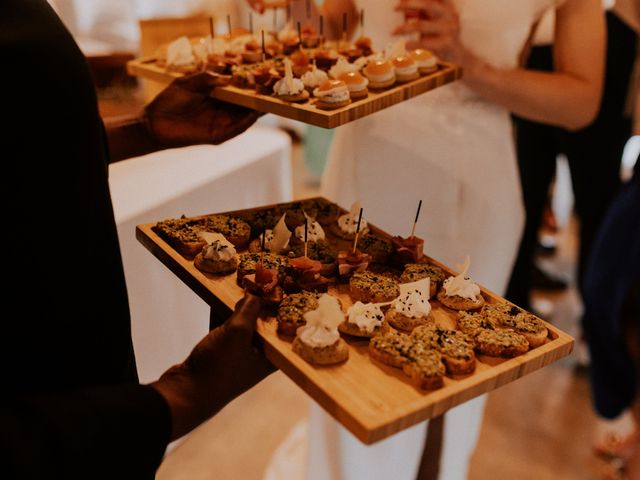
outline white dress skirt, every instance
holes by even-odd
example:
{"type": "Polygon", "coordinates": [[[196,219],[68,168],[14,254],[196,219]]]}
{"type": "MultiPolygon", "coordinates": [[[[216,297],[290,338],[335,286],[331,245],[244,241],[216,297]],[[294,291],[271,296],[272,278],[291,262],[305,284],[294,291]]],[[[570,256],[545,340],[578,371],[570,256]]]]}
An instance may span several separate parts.
{"type": "MultiPolygon", "coordinates": [[[[410,234],[418,202],[423,201],[416,234],[425,240],[424,249],[426,254],[455,269],[470,255],[470,277],[497,294],[504,293],[517,250],[524,221],[524,214],[509,112],[497,105],[484,100],[461,82],[455,82],[336,129],[321,185],[321,194],[347,208],[356,200],[361,201],[365,219],[391,234],[405,237],[410,234]]],[[[310,407],[305,474],[305,480],[414,480],[420,461],[428,422],[424,422],[371,446],[364,445],[312,401],[310,407]]],[[[454,0],[460,16],[462,42],[477,55],[497,67],[515,67],[533,26],[546,10],[556,5],[556,0],[454,0]]],[[[467,478],[468,464],[478,439],[486,396],[480,396],[445,413],[445,427],[439,479],[462,480],[467,478]]],[[[365,9],[365,34],[371,37],[378,51],[394,39],[389,32],[403,20],[388,0],[362,0],[358,6],[365,9]]]]}

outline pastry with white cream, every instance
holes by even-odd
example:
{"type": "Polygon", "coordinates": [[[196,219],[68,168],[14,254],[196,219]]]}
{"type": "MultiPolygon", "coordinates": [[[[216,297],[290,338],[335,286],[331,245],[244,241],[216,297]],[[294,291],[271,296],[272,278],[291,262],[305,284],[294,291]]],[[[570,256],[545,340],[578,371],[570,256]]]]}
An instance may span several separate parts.
{"type": "Polygon", "coordinates": [[[438,70],[438,66],[437,59],[434,54],[430,51],[425,49],[416,49],[409,52],[409,57],[415,61],[417,65],[419,73],[423,75],[426,74],[432,73],[438,70]]]}
{"type": "Polygon", "coordinates": [[[285,73],[284,77],[276,82],[273,88],[274,93],[276,97],[288,102],[297,102],[306,101],[309,97],[309,93],[305,88],[304,84],[301,79],[293,77],[292,63],[289,58],[284,58],[285,73]]]}
{"type": "Polygon", "coordinates": [[[402,284],[399,286],[400,292],[399,296],[393,300],[385,316],[390,325],[399,330],[407,332],[411,332],[415,327],[434,322],[429,301],[429,278],[425,278],[415,282],[402,284]]]}
{"type": "Polygon", "coordinates": [[[358,337],[370,338],[384,331],[384,314],[381,308],[381,304],[373,303],[364,303],[357,301],[348,308],[345,319],[338,327],[339,331],[346,334],[358,337]]]}
{"type": "Polygon", "coordinates": [[[225,238],[222,234],[209,232],[202,232],[200,235],[206,240],[207,244],[203,246],[201,251],[194,257],[194,266],[204,272],[216,274],[227,274],[235,272],[238,265],[238,261],[234,245],[225,238]]]}
{"type": "Polygon", "coordinates": [[[338,80],[328,80],[320,83],[313,91],[314,97],[317,99],[315,104],[318,108],[331,110],[349,105],[351,102],[349,90],[345,82],[338,80]]]}
{"type": "Polygon", "coordinates": [[[470,260],[468,256],[459,275],[451,276],[444,280],[442,287],[437,294],[437,299],[445,306],[455,310],[476,310],[480,308],[485,304],[485,300],[478,285],[468,276],[468,272],[470,264],[470,260]]]}
{"type": "Polygon", "coordinates": [[[344,362],[348,359],[349,351],[347,344],[340,336],[338,326],[345,318],[339,300],[335,297],[328,294],[322,294],[318,300],[318,307],[304,314],[305,325],[298,328],[292,346],[293,351],[309,363],[316,365],[330,365],[344,362]]]}

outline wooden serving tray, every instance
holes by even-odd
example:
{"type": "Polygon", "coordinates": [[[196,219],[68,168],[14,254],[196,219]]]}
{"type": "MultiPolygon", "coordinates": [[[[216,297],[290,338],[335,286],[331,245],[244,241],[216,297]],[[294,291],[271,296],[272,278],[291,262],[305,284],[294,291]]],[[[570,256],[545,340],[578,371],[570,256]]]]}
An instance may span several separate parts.
{"type": "MultiPolygon", "coordinates": [[[[315,100],[311,99],[304,103],[290,103],[271,96],[256,93],[251,89],[244,89],[229,85],[215,88],[212,94],[215,98],[259,111],[274,114],[324,128],[331,129],[358,119],[459,79],[463,74],[460,66],[440,62],[438,71],[421,77],[413,81],[397,85],[385,90],[375,91],[371,90],[365,99],[354,101],[347,106],[333,110],[323,110],[315,106],[315,100]]],[[[184,74],[168,71],[164,67],[158,66],[154,57],[148,57],[131,60],[127,64],[128,74],[167,84],[184,74]]]]}
{"type": "MultiPolygon", "coordinates": [[[[368,339],[354,339],[343,336],[349,345],[349,359],[343,364],[325,367],[312,366],[292,351],[291,339],[277,334],[277,320],[266,310],[258,321],[257,332],[263,338],[267,357],[336,419],[364,443],[371,444],[418,423],[437,416],[466,401],[504,385],[567,356],[573,350],[574,338],[545,321],[549,334],[546,343],[518,357],[507,359],[478,355],[476,371],[472,374],[455,378],[445,377],[445,387],[431,391],[416,388],[402,370],[375,363],[368,357],[368,339]]],[[[201,272],[194,266],[193,261],[185,258],[171,247],[153,231],[154,224],[137,225],[136,237],[146,248],[212,307],[229,311],[243,295],[243,290],[236,284],[236,273],[220,277],[201,272]]],[[[432,311],[438,324],[455,329],[455,312],[444,307],[431,298],[432,311]]],[[[348,284],[330,288],[329,293],[339,297],[345,310],[352,302],[348,293],[348,284]]],[[[482,287],[482,291],[488,303],[505,302],[503,298],[482,287]]],[[[275,207],[273,205],[254,209],[222,213],[229,215],[239,215],[275,207]]],[[[440,267],[448,274],[458,273],[428,256],[427,261],[440,267]]],[[[390,239],[389,234],[369,224],[371,232],[390,239]]],[[[352,242],[336,241],[339,246],[349,248],[352,242]]],[[[324,228],[329,240],[335,240],[324,228]]],[[[322,197],[315,200],[328,202],[322,197]]]]}

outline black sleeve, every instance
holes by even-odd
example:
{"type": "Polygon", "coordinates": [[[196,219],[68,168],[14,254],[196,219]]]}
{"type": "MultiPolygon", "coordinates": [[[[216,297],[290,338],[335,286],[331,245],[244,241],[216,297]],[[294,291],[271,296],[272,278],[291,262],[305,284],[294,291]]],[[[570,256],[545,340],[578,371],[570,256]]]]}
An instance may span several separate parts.
{"type": "Polygon", "coordinates": [[[161,461],[170,437],[170,410],[164,398],[152,387],[141,385],[122,385],[40,395],[5,398],[0,401],[0,449],[2,457],[3,478],[14,479],[153,479],[161,461]]]}

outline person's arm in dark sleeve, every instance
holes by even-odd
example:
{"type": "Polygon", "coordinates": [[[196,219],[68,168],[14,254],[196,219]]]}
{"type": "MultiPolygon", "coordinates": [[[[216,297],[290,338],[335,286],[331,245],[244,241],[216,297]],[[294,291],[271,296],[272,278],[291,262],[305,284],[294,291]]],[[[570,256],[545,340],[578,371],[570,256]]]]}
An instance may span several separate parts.
{"type": "Polygon", "coordinates": [[[164,398],[152,387],[134,384],[113,386],[29,396],[5,397],[0,402],[0,448],[3,458],[3,471],[9,473],[5,478],[28,479],[77,479],[111,479],[120,478],[153,479],[162,459],[171,435],[171,412],[164,398]]]}

